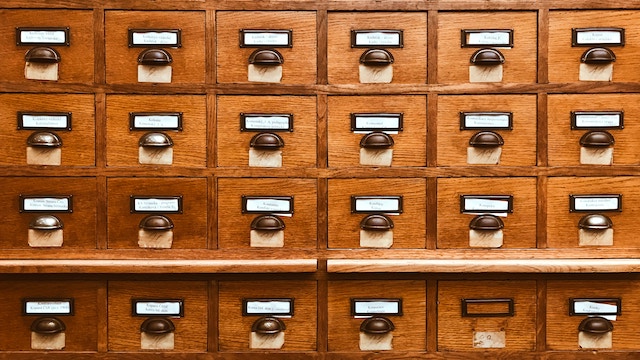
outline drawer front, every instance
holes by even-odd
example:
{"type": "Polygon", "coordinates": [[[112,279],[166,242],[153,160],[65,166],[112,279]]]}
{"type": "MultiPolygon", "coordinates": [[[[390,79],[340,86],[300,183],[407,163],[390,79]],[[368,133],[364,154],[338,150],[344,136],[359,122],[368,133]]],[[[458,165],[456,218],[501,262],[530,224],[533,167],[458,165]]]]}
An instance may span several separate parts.
{"type": "Polygon", "coordinates": [[[438,203],[437,248],[536,248],[536,178],[513,178],[454,178],[438,179],[438,203]],[[463,210],[461,203],[464,199],[465,204],[470,200],[463,210]],[[490,213],[490,218],[479,218],[490,213]],[[512,206],[507,206],[511,196],[512,206]]]}
{"type": "Polygon", "coordinates": [[[0,188],[5,189],[0,195],[0,199],[5,206],[4,218],[0,226],[2,248],[11,249],[48,248],[52,247],[96,249],[96,212],[97,186],[95,178],[73,177],[62,178],[44,177],[5,177],[0,179],[0,188]]]}
{"type": "Polygon", "coordinates": [[[205,96],[169,95],[108,95],[107,100],[107,166],[170,166],[205,167],[207,154],[206,135],[207,125],[205,96]]]}
{"type": "MultiPolygon", "coordinates": [[[[311,11],[218,11],[216,15],[217,63],[217,83],[257,82],[272,82],[286,84],[316,84],[317,43],[316,38],[316,13],[311,11]],[[282,65],[258,65],[256,66],[269,68],[270,74],[269,79],[253,78],[249,81],[249,59],[253,52],[262,50],[277,51],[282,61],[282,65]],[[267,41],[267,45],[251,45],[256,43],[260,43],[260,39],[247,41],[247,46],[241,47],[239,35],[242,30],[263,30],[262,33],[291,30],[287,40],[286,32],[277,33],[276,37],[284,37],[283,41],[267,41]],[[281,76],[273,75],[273,71],[281,71],[281,76]],[[293,44],[289,48],[286,44],[288,39],[293,44]]],[[[276,58],[275,54],[269,53],[276,58]]],[[[255,69],[256,73],[261,70],[255,69]]]]}
{"type": "Polygon", "coordinates": [[[309,179],[221,178],[218,181],[217,193],[218,213],[218,248],[317,248],[317,180],[309,179]]]}
{"type": "Polygon", "coordinates": [[[314,351],[318,348],[316,342],[317,322],[317,285],[315,281],[302,281],[298,280],[284,281],[220,281],[219,286],[219,351],[314,351]],[[268,329],[278,329],[277,333],[262,333],[268,329]]]}
{"type": "MultiPolygon", "coordinates": [[[[640,81],[640,75],[636,70],[636,60],[640,53],[640,45],[635,41],[640,35],[640,31],[636,25],[640,19],[640,12],[636,11],[598,10],[575,10],[571,11],[549,11],[549,81],[558,83],[575,82],[581,80],[588,80],[634,82],[640,81]],[[615,58],[615,63],[605,63],[591,70],[608,76],[595,78],[584,78],[585,74],[581,74],[582,58],[588,55],[588,51],[597,48],[601,48],[609,50],[615,58]],[[625,40],[622,47],[615,37],[605,36],[596,33],[591,36],[586,35],[587,40],[578,40],[576,46],[572,46],[573,40],[573,34],[572,29],[595,29],[615,28],[624,29],[624,36],[625,40]],[[605,39],[601,44],[597,44],[596,38],[605,39]],[[603,68],[612,64],[614,68],[610,69],[603,68]]],[[[584,72],[589,72],[587,67],[584,72]]]]}
{"type": "MultiPolygon", "coordinates": [[[[514,11],[496,11],[494,12],[443,12],[438,14],[438,83],[490,82],[515,83],[529,83],[536,82],[537,76],[536,64],[537,60],[537,16],[536,12],[514,11]],[[461,38],[468,38],[467,34],[461,35],[463,30],[501,30],[498,41],[494,41],[491,35],[484,36],[478,35],[479,39],[472,38],[463,44],[461,38]],[[489,60],[503,58],[502,70],[496,74],[498,65],[481,65],[483,57],[489,60]],[[478,54],[480,58],[475,57],[476,52],[484,49],[497,50],[500,54],[491,51],[478,54]],[[513,46],[508,46],[509,38],[509,30],[512,30],[513,46]],[[470,68],[472,58],[476,58],[476,70],[470,68]]],[[[482,34],[487,32],[478,32],[482,34]]]]}
{"type": "Polygon", "coordinates": [[[312,96],[217,96],[217,166],[285,167],[316,167],[316,139],[317,127],[316,116],[317,112],[316,97],[312,96]],[[281,146],[267,147],[260,146],[259,138],[268,139],[276,137],[281,139],[281,146]]]}
{"type": "Polygon", "coordinates": [[[183,83],[205,83],[205,11],[105,11],[106,74],[107,83],[115,84],[144,82],[159,83],[167,82],[176,84],[183,83]],[[172,61],[167,65],[164,61],[159,65],[151,65],[158,72],[167,70],[166,65],[171,67],[168,80],[146,76],[140,78],[139,59],[144,60],[143,52],[156,49],[164,52],[147,54],[152,58],[165,60],[169,57],[172,61]],[[168,40],[129,40],[129,29],[134,30],[132,36],[163,38],[165,34],[168,40]],[[177,36],[175,31],[180,31],[177,36]]]}
{"type": "Polygon", "coordinates": [[[631,120],[640,115],[639,94],[599,94],[595,95],[581,94],[553,94],[548,96],[548,138],[549,144],[548,150],[549,164],[553,166],[600,165],[635,165],[640,164],[640,155],[637,150],[636,140],[640,135],[640,125],[631,120]],[[592,141],[588,139],[596,139],[601,136],[605,136],[613,141],[613,145],[606,142],[592,141]]]}
{"type": "Polygon", "coordinates": [[[536,166],[536,140],[537,104],[535,95],[494,95],[450,96],[438,96],[438,157],[437,161],[440,166],[490,165],[519,166],[536,166]]]}
{"type": "MultiPolygon", "coordinates": [[[[375,82],[408,83],[426,83],[426,71],[427,17],[425,12],[407,13],[392,12],[376,13],[362,13],[330,12],[328,18],[328,67],[329,83],[334,84],[375,82]],[[364,53],[372,49],[384,50],[384,54],[392,58],[391,69],[391,79],[383,79],[372,77],[369,81],[367,75],[363,78],[359,68],[363,61],[367,61],[364,53]],[[378,45],[380,41],[376,33],[370,35],[371,39],[366,39],[366,33],[360,31],[360,36],[364,36],[366,40],[359,41],[352,40],[352,30],[396,30],[387,34],[390,38],[386,45],[378,45]],[[403,40],[397,40],[400,35],[403,40]]],[[[374,73],[389,65],[369,65],[374,73]]]]}
{"type": "Polygon", "coordinates": [[[329,225],[328,234],[330,248],[358,248],[362,247],[381,248],[425,248],[426,220],[426,179],[328,179],[328,185],[328,221],[329,225]],[[359,209],[354,209],[353,206],[356,201],[362,204],[359,209]]]}
{"type": "Polygon", "coordinates": [[[548,179],[547,192],[547,238],[548,246],[552,248],[600,247],[615,248],[637,248],[639,244],[635,240],[635,235],[637,231],[637,220],[634,211],[640,204],[640,179],[628,176],[613,177],[556,177],[548,179]],[[576,200],[578,206],[572,211],[572,205],[576,200]],[[577,199],[572,201],[571,196],[577,199]]]}
{"type": "Polygon", "coordinates": [[[636,350],[640,347],[637,342],[637,324],[640,320],[638,303],[634,300],[640,295],[637,280],[608,280],[604,281],[598,280],[560,280],[547,282],[546,344],[548,350],[581,350],[585,351],[630,350],[636,350]],[[588,331],[581,331],[580,324],[584,324],[582,330],[590,330],[588,323],[584,322],[587,317],[607,317],[613,327],[613,331],[592,334],[601,341],[593,341],[588,331]]]}
{"type": "Polygon", "coordinates": [[[207,248],[207,241],[208,187],[206,178],[108,178],[107,182],[108,198],[108,248],[147,248],[174,249],[207,248]]]}
{"type": "Polygon", "coordinates": [[[505,350],[534,351],[536,344],[536,281],[439,281],[438,286],[438,351],[490,351],[505,350]]]}
{"type": "Polygon", "coordinates": [[[95,126],[94,95],[24,94],[0,94],[0,117],[7,120],[7,124],[0,135],[0,150],[4,155],[0,161],[1,165],[51,165],[74,166],[95,166],[95,126]],[[19,122],[17,127],[9,124],[14,118],[19,122]]]}
{"type": "Polygon", "coordinates": [[[362,280],[360,281],[330,281],[328,285],[328,305],[329,351],[373,351],[375,347],[371,342],[371,337],[377,337],[387,347],[376,350],[413,351],[424,351],[426,347],[426,281],[412,280],[362,280]],[[385,334],[377,334],[373,336],[361,330],[362,323],[369,318],[377,318],[381,316],[393,324],[393,330],[385,334]],[[364,315],[353,314],[352,307],[355,301],[362,304],[373,300],[377,300],[382,303],[387,312],[383,314],[372,311],[364,311],[364,315]],[[402,311],[397,311],[398,306],[402,311]]]}
{"type": "Polygon", "coordinates": [[[1,9],[0,14],[0,43],[3,49],[3,55],[0,61],[0,66],[3,70],[0,78],[4,81],[18,83],[41,80],[56,81],[60,83],[73,83],[94,84],[94,37],[93,12],[89,10],[55,10],[51,9],[13,10],[1,9]],[[47,40],[43,33],[47,28],[56,32],[53,39],[47,40]],[[27,81],[26,66],[26,55],[29,51],[31,55],[29,63],[30,73],[27,81]],[[20,35],[21,43],[17,46],[17,28],[25,28],[20,35]],[[39,61],[54,61],[54,63],[43,63],[39,61]],[[67,27],[69,33],[63,35],[67,27]],[[31,49],[44,48],[36,51],[31,49]],[[70,42],[67,47],[66,41],[70,42]]]}
{"type": "Polygon", "coordinates": [[[330,96],[328,104],[328,154],[330,167],[377,166],[426,166],[426,96],[330,96]],[[392,145],[381,147],[374,146],[383,142],[374,142],[369,146],[365,137],[374,133],[383,133],[392,139],[387,141],[392,145]],[[363,125],[354,124],[356,117],[363,119],[363,125]],[[391,118],[384,120],[385,114],[391,118]],[[366,120],[372,116],[374,120],[366,120]],[[397,119],[401,116],[401,122],[397,119]]]}
{"type": "Polygon", "coordinates": [[[207,352],[207,328],[208,318],[207,295],[208,287],[205,281],[110,281],[108,288],[108,351],[146,351],[189,352],[207,352]],[[156,326],[155,330],[169,329],[172,324],[174,330],[165,334],[155,334],[156,343],[150,345],[145,335],[151,333],[150,339],[154,338],[152,332],[141,332],[142,324],[149,319],[170,320],[169,326],[156,326]],[[166,313],[156,308],[166,305],[166,313]]]}
{"type": "Polygon", "coordinates": [[[98,332],[103,314],[98,313],[97,302],[105,300],[100,298],[98,294],[104,294],[104,284],[96,281],[67,280],[63,281],[22,280],[0,281],[3,290],[0,299],[3,305],[0,311],[6,330],[0,340],[0,348],[6,351],[28,351],[32,350],[45,351],[48,344],[57,350],[72,351],[97,351],[98,343],[98,332]],[[58,326],[50,327],[58,331],[64,328],[60,333],[42,335],[37,331],[32,331],[32,325],[37,329],[43,329],[37,324],[49,322],[52,318],[58,320],[51,322],[58,326]],[[32,341],[33,333],[37,338],[32,341]],[[60,345],[65,347],[59,350],[60,345]]]}

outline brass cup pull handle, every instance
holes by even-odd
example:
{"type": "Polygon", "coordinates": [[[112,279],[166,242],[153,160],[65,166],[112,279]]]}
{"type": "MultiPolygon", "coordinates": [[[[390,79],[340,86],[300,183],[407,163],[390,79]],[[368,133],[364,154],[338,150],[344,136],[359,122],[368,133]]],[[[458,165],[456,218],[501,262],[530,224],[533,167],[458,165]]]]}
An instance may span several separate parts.
{"type": "Polygon", "coordinates": [[[253,332],[261,334],[275,334],[285,330],[286,327],[283,321],[275,317],[267,316],[257,319],[253,324],[251,330],[253,332]]]}
{"type": "Polygon", "coordinates": [[[606,131],[589,131],[583,135],[580,139],[580,145],[586,147],[609,147],[614,145],[615,141],[613,135],[606,131]]]}
{"type": "Polygon", "coordinates": [[[383,66],[392,64],[394,62],[394,58],[392,54],[388,51],[384,49],[369,49],[364,52],[360,57],[359,62],[364,65],[371,66],[383,66]]]}
{"type": "Polygon", "coordinates": [[[477,133],[476,133],[471,137],[469,141],[469,145],[475,147],[482,147],[486,148],[491,147],[498,147],[504,145],[504,141],[502,137],[497,133],[490,131],[482,131],[477,133]]]}
{"type": "Polygon", "coordinates": [[[494,231],[501,230],[504,226],[504,222],[498,216],[492,215],[478,215],[472,219],[468,227],[473,230],[488,231],[494,231]]]}
{"type": "Polygon", "coordinates": [[[57,318],[53,317],[43,317],[37,319],[32,322],[31,327],[31,331],[41,334],[56,334],[65,331],[66,327],[62,321],[57,318]]]}
{"type": "Polygon", "coordinates": [[[166,318],[153,317],[147,319],[142,323],[140,327],[140,331],[151,334],[164,334],[169,333],[175,331],[175,326],[172,321],[166,318]]]}
{"type": "Polygon", "coordinates": [[[252,221],[250,226],[252,230],[265,231],[279,231],[284,229],[285,225],[284,221],[277,216],[273,215],[260,215],[252,221]]]}
{"type": "Polygon", "coordinates": [[[275,150],[279,149],[284,146],[284,142],[282,138],[278,135],[273,133],[259,133],[252,137],[250,141],[250,147],[255,148],[262,150],[275,150]]]}
{"type": "Polygon", "coordinates": [[[137,59],[138,63],[142,65],[163,66],[170,65],[173,61],[172,56],[166,50],[160,49],[145,49],[139,54],[137,59]]]}
{"type": "Polygon", "coordinates": [[[598,214],[590,214],[583,216],[580,220],[578,225],[580,229],[589,230],[605,230],[613,227],[613,224],[610,218],[604,215],[598,214]]]}
{"type": "Polygon", "coordinates": [[[393,229],[394,225],[392,220],[388,217],[384,215],[378,214],[371,214],[362,219],[360,223],[360,229],[368,231],[387,231],[393,229]]]}
{"type": "Polygon", "coordinates": [[[615,62],[616,57],[612,50],[605,48],[601,48],[597,47],[588,49],[582,54],[581,59],[581,63],[592,64],[605,64],[615,62]]]}
{"type": "Polygon", "coordinates": [[[60,55],[55,49],[48,47],[36,47],[27,51],[25,55],[25,62],[43,63],[47,63],[51,64],[55,63],[59,63],[61,59],[60,55]]]}
{"type": "Polygon", "coordinates": [[[499,50],[488,48],[484,48],[478,50],[471,55],[470,62],[475,65],[493,66],[502,64],[505,62],[505,58],[503,54],[499,50]]]}
{"type": "Polygon", "coordinates": [[[45,230],[43,231],[52,230],[58,230],[64,227],[63,223],[60,219],[53,215],[40,215],[33,218],[29,224],[29,228],[35,230],[45,230]]]}
{"type": "Polygon", "coordinates": [[[369,334],[385,334],[394,331],[395,327],[392,321],[386,317],[380,316],[376,316],[366,319],[362,322],[360,327],[360,331],[369,334]]]}
{"type": "Polygon", "coordinates": [[[167,135],[163,133],[157,132],[151,132],[145,134],[140,138],[139,142],[139,146],[144,147],[170,147],[174,145],[172,139],[167,135]]]}
{"type": "Polygon", "coordinates": [[[270,49],[258,49],[250,54],[249,59],[249,64],[259,65],[266,66],[276,66],[280,65],[284,63],[284,59],[282,55],[276,50],[270,49]]]}
{"type": "Polygon", "coordinates": [[[393,138],[389,135],[383,132],[373,132],[367,134],[363,136],[360,142],[360,147],[370,149],[382,149],[391,147],[395,144],[393,138]]]}
{"type": "Polygon", "coordinates": [[[612,322],[605,318],[600,316],[589,316],[582,320],[579,325],[578,330],[584,332],[595,334],[603,334],[609,332],[613,330],[613,326],[612,322]]]}
{"type": "Polygon", "coordinates": [[[140,221],[139,226],[141,229],[153,231],[164,231],[173,229],[174,225],[172,221],[168,217],[161,215],[148,215],[140,221]]]}
{"type": "Polygon", "coordinates": [[[62,141],[60,137],[56,134],[52,132],[34,132],[28,137],[27,141],[27,145],[33,147],[46,147],[53,148],[62,146],[62,141]]]}

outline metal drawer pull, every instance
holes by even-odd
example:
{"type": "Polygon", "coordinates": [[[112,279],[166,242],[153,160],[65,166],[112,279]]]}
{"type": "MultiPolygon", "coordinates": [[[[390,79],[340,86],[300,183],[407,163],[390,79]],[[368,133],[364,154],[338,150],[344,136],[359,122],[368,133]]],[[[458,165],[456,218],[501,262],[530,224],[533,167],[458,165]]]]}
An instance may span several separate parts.
{"type": "Polygon", "coordinates": [[[280,65],[284,63],[284,59],[282,55],[278,51],[271,49],[258,49],[253,52],[249,57],[249,64],[268,66],[275,66],[280,65]]]}
{"type": "Polygon", "coordinates": [[[369,334],[385,334],[390,332],[395,329],[393,322],[389,319],[385,317],[381,316],[376,316],[367,319],[363,321],[360,327],[360,331],[369,334]]]}
{"type": "Polygon", "coordinates": [[[138,57],[138,63],[142,65],[152,65],[163,66],[171,64],[173,60],[171,55],[166,51],[162,49],[146,49],[141,52],[138,57]]]}
{"type": "Polygon", "coordinates": [[[389,51],[382,49],[369,49],[364,52],[361,56],[359,61],[363,64],[369,66],[383,66],[391,64],[395,61],[392,55],[389,51]]]}
{"type": "Polygon", "coordinates": [[[386,133],[380,132],[373,132],[363,136],[360,142],[360,146],[364,148],[371,149],[389,148],[394,145],[394,141],[392,137],[386,133]]]}
{"type": "Polygon", "coordinates": [[[139,146],[146,147],[169,147],[173,146],[173,142],[171,138],[167,135],[163,133],[155,132],[145,133],[140,139],[139,142],[139,146]]]}
{"type": "Polygon", "coordinates": [[[252,221],[250,226],[252,230],[265,231],[277,231],[282,230],[286,227],[284,221],[277,216],[273,215],[262,215],[257,217],[252,221]]]}
{"type": "Polygon", "coordinates": [[[262,317],[256,320],[253,324],[251,330],[253,332],[261,334],[275,334],[285,330],[286,327],[283,321],[275,317],[265,316],[267,317],[262,317]]]}
{"type": "Polygon", "coordinates": [[[175,326],[171,320],[164,318],[148,318],[141,324],[140,331],[151,334],[164,334],[169,333],[175,331],[175,326]]]}
{"type": "Polygon", "coordinates": [[[590,214],[581,218],[578,225],[580,229],[591,230],[604,230],[614,227],[610,218],[604,215],[598,214],[590,214]]]}
{"type": "Polygon", "coordinates": [[[284,142],[282,138],[276,134],[270,133],[262,133],[254,135],[250,141],[250,147],[259,149],[264,150],[275,150],[280,148],[284,146],[284,142]]]}
{"type": "Polygon", "coordinates": [[[472,219],[469,225],[470,229],[474,230],[487,231],[495,231],[504,228],[504,224],[502,220],[498,217],[493,215],[478,215],[472,219]]]}
{"type": "Polygon", "coordinates": [[[53,215],[40,215],[31,220],[29,224],[29,229],[40,230],[58,230],[63,228],[63,223],[60,219],[53,215]]]}
{"type": "Polygon", "coordinates": [[[37,318],[31,325],[31,331],[41,334],[56,334],[65,331],[66,328],[64,323],[60,320],[54,317],[46,317],[42,318],[37,318]]]}
{"type": "Polygon", "coordinates": [[[503,146],[504,142],[503,138],[497,133],[489,131],[483,131],[475,134],[471,137],[469,141],[469,145],[475,147],[494,147],[503,146]]]}
{"type": "Polygon", "coordinates": [[[142,219],[139,224],[139,227],[145,230],[158,231],[164,231],[168,230],[173,229],[174,225],[172,221],[168,217],[161,215],[149,215],[142,219]]]}
{"type": "Polygon", "coordinates": [[[62,147],[62,140],[55,133],[49,132],[34,132],[28,137],[27,141],[27,145],[33,147],[62,147]]]}
{"type": "Polygon", "coordinates": [[[587,332],[593,334],[603,334],[609,332],[613,330],[613,324],[607,319],[603,317],[599,316],[591,316],[582,320],[579,325],[578,330],[580,331],[587,332]]]}
{"type": "Polygon", "coordinates": [[[607,147],[612,146],[615,142],[614,138],[609,132],[603,131],[591,131],[584,134],[580,139],[580,145],[586,147],[607,147]]]}
{"type": "Polygon", "coordinates": [[[473,53],[471,57],[470,62],[475,65],[480,65],[491,66],[503,64],[505,62],[505,58],[503,54],[499,51],[495,49],[486,48],[480,49],[473,53]]]}
{"type": "Polygon", "coordinates": [[[606,48],[592,48],[587,50],[582,54],[581,59],[581,63],[592,64],[603,64],[608,63],[615,62],[616,58],[615,54],[610,49],[606,48]]]}
{"type": "Polygon", "coordinates": [[[393,229],[394,225],[392,220],[388,217],[384,215],[378,214],[373,214],[365,217],[360,223],[360,229],[368,231],[387,231],[393,229]]]}
{"type": "Polygon", "coordinates": [[[29,50],[25,55],[25,61],[29,62],[42,63],[59,63],[61,59],[58,52],[52,48],[46,47],[36,47],[29,50]]]}

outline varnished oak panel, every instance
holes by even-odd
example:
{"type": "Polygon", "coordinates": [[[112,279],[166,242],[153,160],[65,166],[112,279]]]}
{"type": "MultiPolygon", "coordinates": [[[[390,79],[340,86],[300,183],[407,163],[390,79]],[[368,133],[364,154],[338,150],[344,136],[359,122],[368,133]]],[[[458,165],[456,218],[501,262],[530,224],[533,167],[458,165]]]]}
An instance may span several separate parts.
{"type": "Polygon", "coordinates": [[[123,166],[148,168],[179,167],[205,167],[207,156],[206,134],[207,126],[206,103],[205,96],[191,95],[108,95],[106,101],[107,141],[106,140],[107,167],[123,166]],[[139,153],[139,140],[146,134],[151,132],[160,132],[170,137],[173,143],[172,149],[173,153],[172,164],[164,165],[140,164],[139,153]],[[130,129],[130,113],[154,113],[182,113],[182,130],[150,130],[130,129]]]}
{"type": "Polygon", "coordinates": [[[328,47],[327,51],[329,84],[359,84],[359,61],[361,54],[368,48],[351,48],[351,30],[380,30],[401,29],[403,33],[403,48],[387,48],[394,58],[393,66],[393,79],[391,83],[426,83],[427,66],[426,61],[427,31],[426,27],[427,19],[426,13],[414,12],[408,13],[388,12],[370,13],[364,12],[331,12],[328,17],[328,47]]]}
{"type": "MultiPolygon", "coordinates": [[[[439,281],[438,286],[438,351],[493,351],[512,350],[531,351],[535,350],[536,338],[536,281],[439,281]],[[462,299],[477,299],[481,300],[502,299],[513,299],[514,315],[510,316],[485,317],[479,316],[462,316],[461,309],[461,303],[462,299]],[[505,347],[491,349],[474,347],[474,336],[475,332],[504,332],[505,338],[505,347]]],[[[505,312],[505,306],[489,303],[469,305],[469,313],[489,314],[505,312]]]]}
{"type": "Polygon", "coordinates": [[[249,163],[250,142],[252,137],[260,133],[272,132],[281,137],[284,143],[282,150],[282,167],[286,168],[295,167],[315,167],[317,150],[316,143],[317,123],[316,96],[217,96],[217,166],[234,166],[247,167],[249,163]],[[242,131],[240,127],[241,119],[241,113],[252,114],[292,114],[293,131],[242,131]]]}
{"type": "Polygon", "coordinates": [[[266,350],[255,349],[251,350],[249,345],[252,325],[260,316],[253,315],[243,316],[243,299],[293,299],[293,316],[281,318],[285,325],[283,347],[278,350],[269,350],[269,352],[308,351],[316,350],[317,314],[317,283],[313,281],[288,280],[270,280],[266,281],[219,281],[219,350],[223,352],[232,351],[247,351],[262,353],[266,350]]]}
{"type": "Polygon", "coordinates": [[[498,165],[509,166],[536,166],[536,95],[486,95],[454,96],[438,96],[438,114],[437,118],[438,140],[437,162],[439,166],[467,166],[467,150],[470,138],[479,131],[491,131],[500,135],[505,140],[498,165]],[[460,112],[512,112],[513,130],[461,130],[460,112]]]}
{"type": "Polygon", "coordinates": [[[278,30],[292,30],[293,48],[277,48],[284,59],[282,66],[282,84],[315,84],[317,56],[316,11],[277,11],[273,12],[261,11],[220,11],[216,13],[217,71],[217,83],[248,83],[248,56],[256,49],[251,47],[240,48],[239,32],[243,29],[278,30]]]}
{"type": "Polygon", "coordinates": [[[183,300],[184,316],[169,318],[175,326],[174,337],[174,349],[165,352],[207,352],[207,321],[208,317],[207,308],[207,283],[203,281],[110,281],[108,287],[108,347],[109,351],[141,352],[140,335],[140,326],[147,316],[132,316],[132,299],[165,300],[183,300]]]}
{"type": "Polygon", "coordinates": [[[59,136],[62,142],[61,153],[61,166],[96,166],[95,155],[96,154],[94,96],[90,94],[8,94],[0,94],[0,116],[3,120],[4,125],[0,135],[0,151],[4,155],[0,159],[0,165],[10,165],[27,166],[27,140],[31,134],[38,132],[52,132],[59,136]],[[42,129],[34,130],[18,129],[16,125],[18,112],[36,113],[41,112],[71,113],[71,130],[58,130],[42,129]]]}
{"type": "Polygon", "coordinates": [[[128,29],[161,30],[181,30],[182,47],[164,47],[164,49],[173,57],[171,84],[204,83],[205,79],[205,47],[210,46],[205,41],[205,13],[201,11],[154,11],[150,12],[134,11],[109,11],[105,12],[106,73],[106,79],[108,84],[138,84],[138,55],[146,48],[128,47],[128,29]]]}

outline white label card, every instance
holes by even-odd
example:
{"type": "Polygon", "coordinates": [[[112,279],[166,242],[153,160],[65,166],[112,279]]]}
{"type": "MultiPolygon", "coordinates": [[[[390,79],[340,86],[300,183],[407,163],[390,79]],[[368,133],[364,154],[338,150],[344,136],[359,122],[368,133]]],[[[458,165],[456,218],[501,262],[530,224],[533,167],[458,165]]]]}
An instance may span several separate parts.
{"type": "Polygon", "coordinates": [[[475,211],[498,212],[505,212],[509,210],[509,202],[505,200],[498,200],[475,198],[468,198],[464,200],[464,211],[475,211]]]}
{"type": "Polygon", "coordinates": [[[619,197],[615,196],[616,197],[574,197],[574,211],[616,211],[620,209],[620,201],[619,197]]]}
{"type": "Polygon", "coordinates": [[[385,301],[381,300],[379,301],[355,301],[354,306],[354,313],[361,315],[364,314],[399,314],[400,310],[399,301],[385,301]]]}
{"type": "Polygon", "coordinates": [[[168,301],[164,302],[144,301],[139,301],[135,303],[135,315],[154,315],[177,316],[181,316],[182,312],[182,301],[168,301]]]}
{"type": "Polygon", "coordinates": [[[69,128],[69,117],[64,115],[47,115],[25,114],[21,115],[22,124],[21,124],[23,128],[42,128],[61,129],[65,129],[69,128]]]}
{"type": "Polygon", "coordinates": [[[268,198],[247,198],[246,201],[246,212],[263,212],[280,213],[284,213],[291,212],[291,201],[287,200],[268,198]]]}
{"type": "Polygon", "coordinates": [[[134,115],[134,121],[133,128],[142,128],[149,129],[153,128],[170,129],[177,129],[180,127],[179,120],[179,116],[175,115],[134,115]]]}
{"type": "Polygon", "coordinates": [[[464,127],[467,128],[482,129],[480,128],[503,129],[510,129],[511,125],[511,117],[507,114],[464,114],[464,127]]]}
{"type": "Polygon", "coordinates": [[[135,198],[134,201],[134,211],[143,212],[176,212],[180,211],[180,202],[178,198],[165,199],[157,198],[135,198]]]}
{"type": "Polygon", "coordinates": [[[511,35],[509,31],[500,32],[496,31],[488,31],[486,32],[472,32],[468,33],[467,42],[466,46],[481,45],[489,45],[500,46],[498,45],[511,46],[511,35]]]}
{"type": "Polygon", "coordinates": [[[400,33],[396,32],[377,32],[374,31],[370,32],[357,32],[355,36],[355,46],[400,46],[402,45],[400,33]]]}
{"type": "Polygon", "coordinates": [[[358,131],[387,130],[394,130],[392,132],[397,133],[400,128],[402,128],[401,117],[400,115],[394,116],[359,116],[355,115],[354,118],[354,131],[358,131]]]}
{"type": "Polygon", "coordinates": [[[263,301],[257,300],[252,301],[247,301],[245,306],[245,310],[247,315],[258,314],[269,314],[274,315],[281,314],[290,315],[292,311],[291,308],[291,301],[285,301],[267,300],[263,301]]]}
{"type": "Polygon", "coordinates": [[[70,211],[70,203],[69,198],[23,198],[22,211],[70,211]]]}
{"type": "Polygon", "coordinates": [[[288,116],[271,116],[266,115],[262,116],[244,116],[244,128],[247,130],[289,130],[291,127],[291,118],[288,116]]]}
{"type": "Polygon", "coordinates": [[[289,32],[243,32],[243,45],[248,47],[253,46],[290,46],[291,43],[290,34],[289,32]]]}
{"type": "Polygon", "coordinates": [[[576,33],[576,43],[580,45],[601,44],[622,44],[622,37],[621,32],[617,31],[597,31],[582,31],[576,33]]]}
{"type": "Polygon", "coordinates": [[[398,198],[392,198],[379,197],[375,198],[355,198],[355,206],[354,208],[355,212],[376,212],[393,213],[397,213],[401,211],[401,200],[398,198]]]}
{"type": "Polygon", "coordinates": [[[32,314],[71,314],[72,310],[70,301],[26,301],[25,304],[25,314],[29,315],[32,314]]]}
{"type": "Polygon", "coordinates": [[[610,320],[615,321],[616,319],[616,315],[601,315],[604,314],[613,314],[617,313],[618,309],[616,305],[589,301],[575,301],[574,304],[574,312],[577,314],[589,314],[600,315],[610,320]]]}
{"type": "Polygon", "coordinates": [[[177,32],[160,32],[151,31],[147,32],[132,32],[132,45],[164,45],[175,46],[179,45],[179,37],[177,32]]]}
{"type": "Polygon", "coordinates": [[[575,114],[575,128],[613,128],[621,126],[621,114],[575,114]]]}
{"type": "Polygon", "coordinates": [[[26,44],[67,44],[66,31],[62,30],[20,30],[20,42],[26,44]]]}

